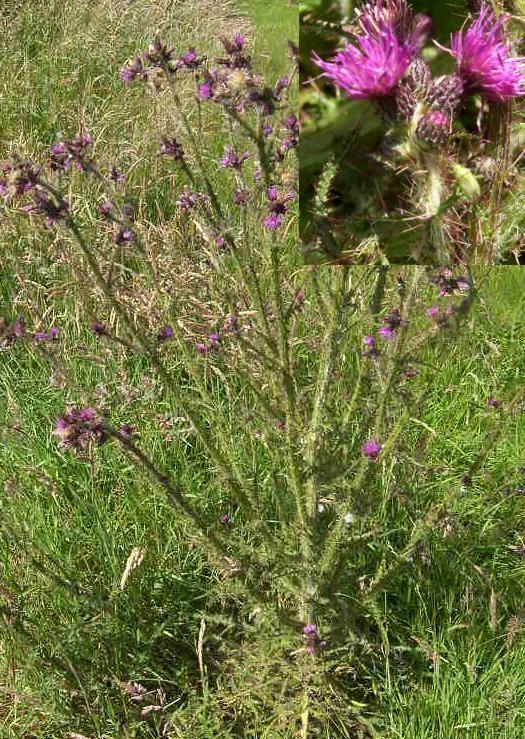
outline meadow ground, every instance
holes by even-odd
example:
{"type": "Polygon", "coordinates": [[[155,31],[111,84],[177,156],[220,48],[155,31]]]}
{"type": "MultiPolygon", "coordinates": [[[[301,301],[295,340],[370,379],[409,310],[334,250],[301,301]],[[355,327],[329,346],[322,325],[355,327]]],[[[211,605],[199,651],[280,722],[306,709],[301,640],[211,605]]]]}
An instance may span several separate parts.
{"type": "MultiPolygon", "coordinates": [[[[227,501],[220,478],[204,459],[190,423],[173,406],[147,362],[122,347],[111,350],[90,331],[89,315],[99,296],[71,262],[64,238],[5,221],[0,239],[0,312],[11,320],[21,313],[34,328],[60,326],[60,340],[37,346],[30,342],[9,343],[0,354],[1,601],[4,630],[0,637],[0,738],[24,739],[154,737],[291,739],[297,734],[288,710],[293,701],[272,654],[288,637],[261,630],[266,649],[236,644],[235,614],[255,611],[257,603],[245,602],[186,519],[175,512],[146,474],[110,443],[79,459],[60,450],[52,433],[56,418],[68,404],[107,409],[114,424],[136,424],[141,445],[161,469],[169,471],[212,518],[223,515],[227,501]],[[143,550],[144,560],[120,587],[131,551],[143,550]],[[147,703],[135,700],[139,684],[147,687],[147,703]]],[[[420,413],[407,421],[401,466],[418,465],[417,445],[425,433],[426,464],[418,479],[407,475],[394,529],[407,527],[403,494],[411,499],[410,516],[449,497],[499,418],[507,431],[496,437],[472,485],[450,498],[445,525],[434,528],[417,551],[410,579],[394,578],[383,594],[379,648],[343,689],[343,702],[370,723],[370,732],[393,739],[518,739],[525,736],[525,645],[520,632],[523,621],[525,442],[525,422],[520,394],[525,367],[525,271],[510,267],[475,273],[479,294],[464,331],[429,350],[421,380],[429,384],[420,413]],[[502,409],[486,409],[490,395],[502,400],[502,409]]],[[[296,35],[297,9],[278,0],[234,4],[190,2],[150,4],[105,0],[95,3],[9,3],[3,7],[0,127],[2,158],[19,149],[30,155],[85,124],[109,159],[123,168],[134,162],[130,189],[152,244],[178,233],[166,178],[150,164],[158,139],[168,125],[165,113],[134,90],[123,91],[117,70],[158,31],[186,46],[218,49],[221,33],[240,27],[256,41],[254,54],[274,81],[286,71],[284,41],[296,35]]],[[[297,336],[298,385],[310,387],[325,326],[315,296],[319,287],[311,270],[296,266],[301,259],[290,251],[287,280],[305,286],[305,323],[297,336]]],[[[191,338],[200,335],[214,309],[207,304],[198,249],[177,256],[171,283],[191,338]]],[[[352,445],[360,429],[345,417],[345,406],[359,370],[365,313],[344,331],[342,361],[334,375],[329,433],[343,429],[352,445]]],[[[202,412],[239,440],[239,459],[246,440],[242,403],[251,403],[250,388],[239,378],[228,394],[221,383],[231,370],[226,362],[209,368],[213,405],[202,412]]],[[[254,435],[249,466],[269,488],[279,478],[284,442],[274,430],[265,444],[254,435]]],[[[358,729],[333,714],[312,728],[311,736],[355,736],[358,729]]],[[[195,393],[180,358],[166,345],[162,354],[187,397],[195,393]]],[[[376,279],[373,270],[355,267],[353,273],[367,299],[376,279]]],[[[378,529],[393,511],[381,507],[371,517],[378,529]]],[[[350,651],[339,656],[344,676],[353,675],[350,651]]],[[[212,150],[222,152],[223,141],[217,132],[212,150]]],[[[299,647],[285,643],[287,655],[299,647]]],[[[384,468],[387,485],[393,470],[384,468]]]]}

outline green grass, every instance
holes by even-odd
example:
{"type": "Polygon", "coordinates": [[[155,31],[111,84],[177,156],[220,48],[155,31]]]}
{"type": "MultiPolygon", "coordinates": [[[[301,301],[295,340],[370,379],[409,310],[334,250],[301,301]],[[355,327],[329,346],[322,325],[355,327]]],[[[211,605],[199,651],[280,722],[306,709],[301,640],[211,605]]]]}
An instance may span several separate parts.
{"type": "MultiPolygon", "coordinates": [[[[3,654],[6,661],[15,659],[20,702],[8,701],[3,706],[3,735],[14,738],[28,726],[38,739],[76,728],[96,736],[114,736],[125,720],[137,726],[138,736],[158,736],[144,724],[118,691],[118,680],[135,679],[151,687],[161,683],[180,707],[174,716],[190,737],[235,736],[219,718],[216,701],[199,698],[195,643],[201,616],[205,613],[210,634],[220,633],[214,623],[222,586],[211,571],[190,529],[177,518],[147,478],[112,446],[102,447],[91,466],[59,452],[50,434],[54,418],[67,400],[103,395],[115,422],[140,419],[140,444],[152,453],[160,466],[179,477],[190,496],[197,496],[219,515],[221,495],[187,432],[165,437],[152,417],[165,409],[157,402],[157,383],[144,377],[139,364],[128,365],[128,388],[119,391],[116,365],[98,365],[104,354],[99,343],[67,326],[61,348],[72,375],[67,391],[48,385],[52,364],[21,345],[3,354],[2,387],[8,422],[18,424],[22,430],[5,434],[0,448],[5,492],[3,582],[23,616],[23,629],[3,654]],[[121,593],[117,586],[129,553],[137,545],[147,550],[145,560],[121,593]],[[60,663],[73,664],[78,683],[64,683],[60,663]],[[51,660],[52,669],[42,673],[40,658],[51,660]],[[38,700],[41,713],[34,712],[28,697],[38,700]]],[[[449,511],[454,527],[449,539],[437,528],[424,543],[431,564],[416,562],[408,591],[398,590],[395,577],[387,591],[385,618],[389,636],[388,650],[362,678],[379,700],[370,716],[388,738],[519,737],[525,730],[525,718],[520,699],[525,688],[522,639],[518,630],[511,649],[506,646],[509,623],[522,607],[523,562],[509,548],[519,545],[524,518],[521,496],[503,498],[502,488],[519,480],[518,467],[525,462],[525,422],[519,413],[489,454],[485,467],[464,496],[452,496],[449,511]],[[497,628],[490,629],[490,588],[497,593],[497,628]],[[467,586],[471,589],[470,603],[463,602],[467,586]]],[[[411,497],[411,511],[439,501],[466,471],[494,417],[483,407],[491,393],[508,401],[521,386],[525,359],[516,349],[525,340],[525,274],[516,268],[494,270],[486,276],[469,329],[456,344],[437,346],[427,362],[440,370],[425,369],[433,378],[419,421],[405,428],[416,447],[423,424],[433,439],[427,452],[432,468],[423,472],[418,484],[401,491],[411,497]]],[[[270,462],[259,448],[261,475],[278,463],[275,450],[270,449],[270,462]]],[[[245,727],[243,736],[282,736],[266,732],[262,713],[259,729],[245,727]]],[[[359,341],[359,324],[348,337],[349,347],[359,341]]],[[[351,355],[344,382],[352,385],[351,355]]],[[[396,516],[400,529],[407,524],[401,509],[396,516]]],[[[242,433],[232,418],[232,436],[242,433]]],[[[264,710],[256,701],[251,711],[264,710]]],[[[326,737],[340,736],[327,729],[326,737]]]]}

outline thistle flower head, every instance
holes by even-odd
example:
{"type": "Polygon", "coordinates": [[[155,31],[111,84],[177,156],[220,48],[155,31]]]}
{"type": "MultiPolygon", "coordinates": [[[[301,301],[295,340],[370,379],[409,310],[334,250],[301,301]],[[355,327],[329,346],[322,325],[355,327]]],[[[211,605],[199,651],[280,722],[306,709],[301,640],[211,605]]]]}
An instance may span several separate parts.
{"type": "Polygon", "coordinates": [[[56,222],[62,220],[66,217],[69,210],[69,204],[64,200],[57,202],[49,196],[47,192],[43,190],[35,190],[32,193],[32,202],[23,206],[23,210],[28,213],[34,215],[41,215],[45,216],[46,224],[48,228],[52,228],[56,222]]]}
{"type": "Polygon", "coordinates": [[[53,434],[60,438],[60,446],[65,449],[71,448],[77,451],[86,449],[91,439],[99,445],[106,440],[107,436],[102,420],[92,408],[68,410],[63,416],[58,416],[53,434]]]}
{"type": "Polygon", "coordinates": [[[244,163],[246,161],[251,158],[252,154],[247,151],[240,155],[239,155],[232,149],[225,149],[224,154],[220,161],[220,166],[224,168],[231,168],[240,169],[244,163]]]}
{"type": "Polygon", "coordinates": [[[382,32],[382,25],[387,24],[391,27],[399,43],[412,45],[419,50],[426,44],[432,31],[433,25],[430,17],[420,14],[414,15],[406,0],[378,0],[374,2],[362,2],[361,7],[357,9],[357,23],[365,35],[375,35],[380,36],[382,32]]]}
{"type": "Polygon", "coordinates": [[[373,461],[375,461],[378,457],[382,447],[378,441],[374,440],[369,440],[364,443],[362,447],[362,451],[363,455],[373,461]]]}
{"type": "Polygon", "coordinates": [[[372,22],[365,19],[364,24],[365,36],[355,35],[355,45],[349,43],[329,61],[324,61],[314,54],[314,61],[323,72],[322,76],[326,77],[343,90],[352,99],[364,99],[374,97],[383,97],[389,95],[399,82],[421,48],[411,40],[399,41],[391,22],[380,16],[372,22]]]}
{"type": "Polygon", "coordinates": [[[0,162],[0,191],[6,201],[26,194],[32,192],[38,182],[41,172],[41,168],[28,161],[8,161],[0,162]]]}
{"type": "Polygon", "coordinates": [[[116,244],[122,246],[133,241],[133,234],[131,230],[122,226],[119,230],[115,236],[114,240],[116,244]]]}
{"type": "Polygon", "coordinates": [[[184,153],[183,149],[181,145],[176,138],[170,139],[166,137],[162,137],[161,144],[157,156],[162,156],[171,157],[175,159],[181,161],[184,157],[184,153]]]}
{"type": "Polygon", "coordinates": [[[462,78],[466,94],[480,94],[491,100],[502,102],[525,94],[525,57],[512,56],[513,45],[505,26],[508,17],[502,16],[497,19],[493,10],[484,4],[478,17],[467,30],[451,35],[451,53],[456,59],[458,75],[462,78]]]}

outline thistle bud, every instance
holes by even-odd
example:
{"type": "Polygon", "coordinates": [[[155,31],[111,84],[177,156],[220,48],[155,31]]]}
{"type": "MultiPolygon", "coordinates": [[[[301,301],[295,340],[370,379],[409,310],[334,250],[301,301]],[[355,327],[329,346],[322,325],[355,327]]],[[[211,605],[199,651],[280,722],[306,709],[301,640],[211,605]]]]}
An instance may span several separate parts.
{"type": "Polygon", "coordinates": [[[454,164],[452,168],[459,188],[462,192],[469,200],[474,201],[480,197],[480,186],[478,181],[472,172],[467,168],[459,164],[454,164]]]}
{"type": "Polygon", "coordinates": [[[415,111],[417,101],[412,87],[406,83],[400,83],[395,90],[395,100],[397,113],[397,117],[401,120],[407,122],[411,119],[415,111]]]}
{"type": "Polygon", "coordinates": [[[413,90],[417,97],[424,98],[427,92],[428,86],[431,81],[431,74],[429,66],[420,58],[416,58],[412,63],[408,71],[406,79],[407,82],[413,90]]]}
{"type": "Polygon", "coordinates": [[[446,109],[452,112],[458,108],[464,91],[464,84],[461,78],[457,75],[453,74],[436,78],[429,85],[426,100],[429,106],[438,109],[446,109]]]}
{"type": "Polygon", "coordinates": [[[416,131],[417,138],[426,143],[440,144],[445,142],[449,136],[451,122],[449,116],[441,111],[435,110],[426,114],[419,120],[416,131]]]}

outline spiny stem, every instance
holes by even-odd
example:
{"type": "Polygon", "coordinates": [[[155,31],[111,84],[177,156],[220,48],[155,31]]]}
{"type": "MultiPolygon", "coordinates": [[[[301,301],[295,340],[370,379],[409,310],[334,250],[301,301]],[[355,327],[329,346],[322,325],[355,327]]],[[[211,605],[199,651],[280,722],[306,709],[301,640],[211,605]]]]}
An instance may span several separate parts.
{"type": "Polygon", "coordinates": [[[285,427],[285,440],[290,483],[294,495],[299,527],[302,540],[305,529],[305,517],[301,478],[294,445],[293,429],[295,421],[295,390],[291,370],[289,339],[285,314],[280,277],[280,271],[278,251],[278,245],[273,234],[270,250],[272,281],[273,294],[275,306],[278,331],[280,359],[283,366],[282,379],[285,397],[285,408],[286,412],[285,427]]]}

